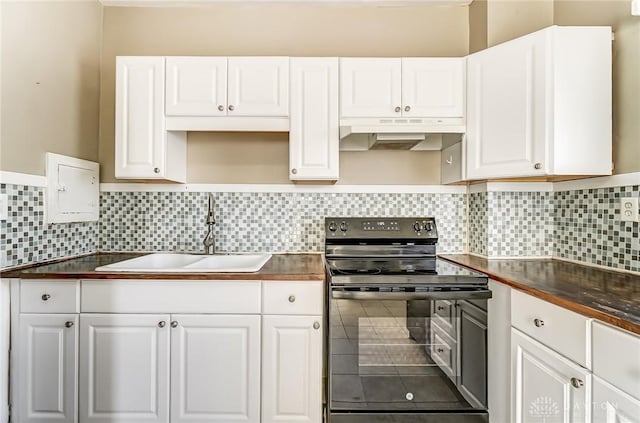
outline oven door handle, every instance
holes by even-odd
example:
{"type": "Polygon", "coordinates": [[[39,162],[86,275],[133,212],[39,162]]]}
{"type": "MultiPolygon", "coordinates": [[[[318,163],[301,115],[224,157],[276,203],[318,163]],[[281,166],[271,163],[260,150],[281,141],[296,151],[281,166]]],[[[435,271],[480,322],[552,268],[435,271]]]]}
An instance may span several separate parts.
{"type": "Polygon", "coordinates": [[[460,291],[443,291],[421,292],[390,292],[368,291],[354,291],[332,290],[332,298],[337,299],[370,300],[457,300],[480,299],[488,299],[492,297],[492,291],[488,290],[460,291]]]}

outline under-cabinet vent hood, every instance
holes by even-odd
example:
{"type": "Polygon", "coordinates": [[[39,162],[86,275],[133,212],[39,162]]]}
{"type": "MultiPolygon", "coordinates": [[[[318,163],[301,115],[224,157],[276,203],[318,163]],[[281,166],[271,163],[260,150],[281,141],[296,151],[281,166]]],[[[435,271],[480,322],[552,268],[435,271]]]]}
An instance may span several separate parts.
{"type": "Polygon", "coordinates": [[[412,150],[416,151],[431,150],[441,150],[443,146],[443,137],[448,145],[451,139],[459,141],[466,130],[463,118],[353,118],[353,119],[340,119],[340,149],[344,151],[387,150],[412,150]]]}

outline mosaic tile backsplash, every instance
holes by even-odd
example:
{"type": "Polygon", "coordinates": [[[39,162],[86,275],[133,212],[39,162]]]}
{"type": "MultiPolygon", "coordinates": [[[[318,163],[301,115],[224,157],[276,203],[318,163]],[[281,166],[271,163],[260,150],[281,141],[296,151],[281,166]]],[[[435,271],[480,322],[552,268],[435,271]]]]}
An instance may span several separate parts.
{"type": "MultiPolygon", "coordinates": [[[[466,194],[356,194],[334,193],[214,193],[216,222],[215,229],[216,251],[225,252],[321,252],[324,244],[324,217],[332,216],[436,216],[441,240],[438,245],[439,252],[462,252],[466,250],[466,194]]],[[[202,243],[206,230],[205,223],[208,193],[118,192],[102,192],[101,199],[100,237],[99,247],[100,251],[203,251],[202,243]]]]}
{"type": "Polygon", "coordinates": [[[554,247],[553,256],[561,258],[582,261],[604,266],[640,272],[640,224],[636,222],[621,222],[620,217],[620,197],[640,197],[639,185],[622,187],[554,192],[554,247]]]}
{"type": "Polygon", "coordinates": [[[7,184],[0,184],[0,193],[8,195],[8,220],[0,222],[0,268],[4,268],[79,254],[96,252],[98,243],[98,222],[73,223],[50,225],[44,224],[44,188],[7,184]]]}

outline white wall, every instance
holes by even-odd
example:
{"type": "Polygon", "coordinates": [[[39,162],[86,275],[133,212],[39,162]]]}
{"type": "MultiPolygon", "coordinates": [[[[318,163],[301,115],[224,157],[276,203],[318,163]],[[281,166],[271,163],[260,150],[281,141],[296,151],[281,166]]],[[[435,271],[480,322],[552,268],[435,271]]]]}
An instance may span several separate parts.
{"type": "Polygon", "coordinates": [[[8,388],[9,384],[8,377],[8,367],[9,359],[8,355],[9,345],[9,330],[10,314],[9,301],[10,297],[9,280],[5,279],[0,279],[0,422],[4,423],[8,421],[8,388]]]}

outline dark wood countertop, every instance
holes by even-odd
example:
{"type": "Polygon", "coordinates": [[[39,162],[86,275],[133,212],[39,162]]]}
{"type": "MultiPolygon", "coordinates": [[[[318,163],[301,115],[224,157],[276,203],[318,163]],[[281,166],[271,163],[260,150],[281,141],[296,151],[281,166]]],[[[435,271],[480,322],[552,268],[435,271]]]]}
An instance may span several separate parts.
{"type": "Polygon", "coordinates": [[[606,270],[590,266],[552,259],[489,259],[463,254],[441,255],[442,258],[486,274],[491,278],[537,297],[586,316],[598,319],[640,335],[640,275],[606,270]]]}
{"type": "Polygon", "coordinates": [[[30,266],[0,273],[0,277],[5,278],[38,279],[172,279],[199,280],[325,280],[324,262],[321,254],[274,254],[259,272],[249,273],[145,273],[121,272],[95,272],[95,268],[136,257],[141,256],[141,253],[96,253],[90,255],[62,260],[45,264],[30,266]]]}

